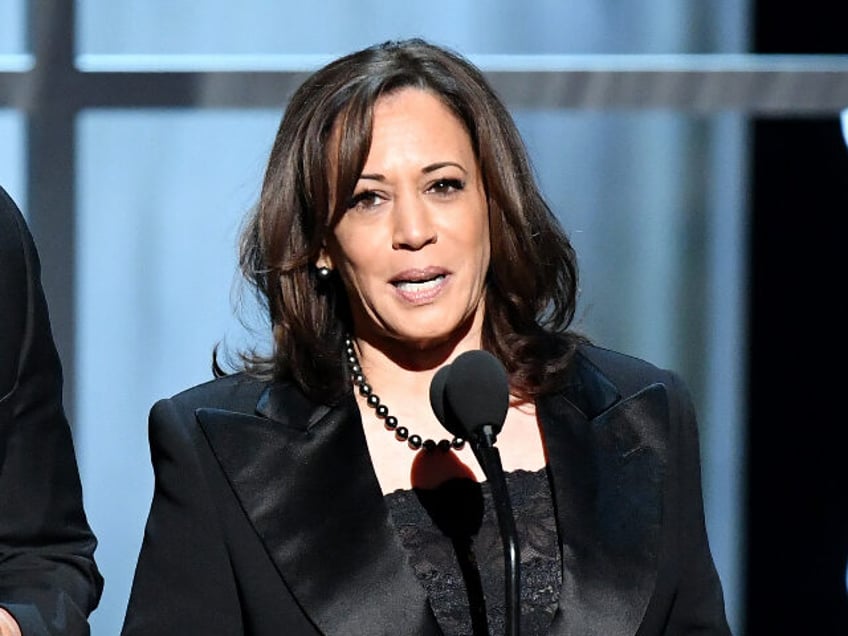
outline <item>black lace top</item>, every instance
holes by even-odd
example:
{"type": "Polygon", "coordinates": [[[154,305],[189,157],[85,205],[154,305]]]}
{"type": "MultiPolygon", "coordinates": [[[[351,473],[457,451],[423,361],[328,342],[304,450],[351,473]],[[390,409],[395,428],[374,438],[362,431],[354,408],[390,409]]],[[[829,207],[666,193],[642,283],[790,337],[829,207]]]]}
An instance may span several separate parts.
{"type": "MultiPolygon", "coordinates": [[[[435,615],[446,636],[503,634],[505,615],[503,551],[497,519],[488,483],[478,483],[469,479],[451,479],[434,490],[399,490],[385,496],[392,518],[415,573],[427,592],[435,615]]],[[[546,634],[556,609],[561,586],[561,554],[547,471],[543,469],[536,472],[519,470],[506,475],[518,535],[520,555],[521,631],[523,636],[546,634]]]]}

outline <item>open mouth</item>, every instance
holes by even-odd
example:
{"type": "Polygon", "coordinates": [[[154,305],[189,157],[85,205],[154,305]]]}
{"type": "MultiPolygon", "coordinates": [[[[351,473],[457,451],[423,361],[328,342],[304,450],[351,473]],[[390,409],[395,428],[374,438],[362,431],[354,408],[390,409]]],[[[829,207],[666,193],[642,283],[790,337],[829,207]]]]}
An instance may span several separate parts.
{"type": "Polygon", "coordinates": [[[429,267],[420,269],[412,269],[398,273],[394,279],[390,281],[399,297],[405,301],[416,305],[430,303],[440,296],[448,283],[450,272],[440,267],[429,267]]]}
{"type": "Polygon", "coordinates": [[[439,274],[425,278],[410,280],[401,280],[393,281],[392,284],[398,289],[403,292],[414,293],[431,290],[437,288],[446,278],[446,274],[439,274]]]}

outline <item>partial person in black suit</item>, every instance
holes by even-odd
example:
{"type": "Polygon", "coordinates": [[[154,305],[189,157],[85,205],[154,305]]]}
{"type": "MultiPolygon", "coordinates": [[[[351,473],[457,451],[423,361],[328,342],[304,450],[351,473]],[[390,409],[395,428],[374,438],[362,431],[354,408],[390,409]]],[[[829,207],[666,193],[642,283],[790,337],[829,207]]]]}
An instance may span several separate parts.
{"type": "Polygon", "coordinates": [[[539,192],[521,139],[507,111],[476,68],[455,53],[419,40],[385,43],[338,59],[313,74],[293,95],[277,133],[258,205],[243,233],[241,265],[268,308],[275,350],[268,356],[246,355],[241,370],[156,403],[150,414],[150,439],[155,489],[123,629],[124,636],[234,634],[262,636],[500,634],[508,627],[504,564],[491,484],[468,443],[447,434],[431,408],[428,391],[438,370],[469,352],[485,349],[504,366],[504,427],[496,437],[515,514],[520,554],[522,635],[728,635],[721,587],[711,556],[704,525],[696,419],[687,390],[675,373],[597,346],[570,329],[577,295],[577,265],[572,246],[539,192]]]}
{"type": "Polygon", "coordinates": [[[4,189],[0,188],[0,635],[48,636],[89,634],[88,617],[99,603],[103,582],[94,560],[96,541],[84,513],[79,475],[72,440],[62,403],[62,369],[53,341],[47,307],[40,281],[40,265],[35,246],[20,211],[4,189]]]}

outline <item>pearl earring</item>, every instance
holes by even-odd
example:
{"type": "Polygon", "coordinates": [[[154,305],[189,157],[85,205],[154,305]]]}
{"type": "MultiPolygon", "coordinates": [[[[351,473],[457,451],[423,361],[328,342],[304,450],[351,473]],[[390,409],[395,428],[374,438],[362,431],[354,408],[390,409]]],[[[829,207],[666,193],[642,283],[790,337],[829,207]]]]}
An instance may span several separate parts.
{"type": "Polygon", "coordinates": [[[328,280],[333,270],[325,266],[318,266],[317,271],[318,277],[323,281],[328,280]]]}

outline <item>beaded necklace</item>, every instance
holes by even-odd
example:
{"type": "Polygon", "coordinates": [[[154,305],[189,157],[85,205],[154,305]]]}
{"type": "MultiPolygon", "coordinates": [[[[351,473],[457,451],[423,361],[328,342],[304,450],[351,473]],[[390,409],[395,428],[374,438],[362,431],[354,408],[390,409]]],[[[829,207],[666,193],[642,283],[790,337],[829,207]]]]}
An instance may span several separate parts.
{"type": "Polygon", "coordinates": [[[358,389],[360,395],[366,398],[367,405],[373,409],[377,417],[382,420],[386,429],[394,433],[396,441],[405,442],[412,451],[417,451],[423,448],[428,451],[439,450],[443,452],[462,449],[465,444],[465,440],[455,435],[451,440],[445,439],[438,441],[429,438],[424,440],[418,434],[411,434],[407,428],[399,425],[397,418],[389,413],[389,409],[381,400],[367,381],[357,356],[352,338],[346,335],[344,342],[346,359],[351,375],[352,382],[358,389]]]}

